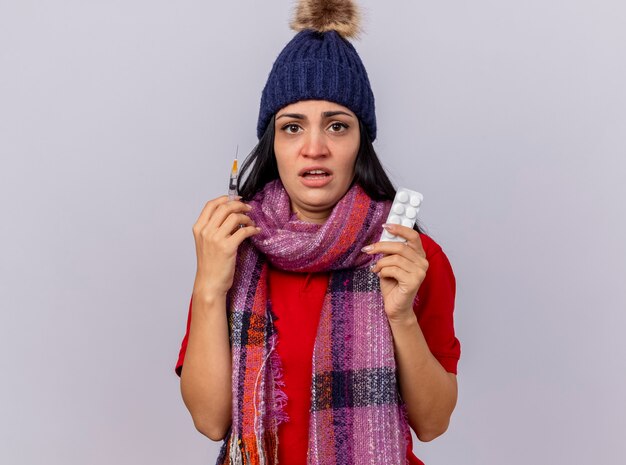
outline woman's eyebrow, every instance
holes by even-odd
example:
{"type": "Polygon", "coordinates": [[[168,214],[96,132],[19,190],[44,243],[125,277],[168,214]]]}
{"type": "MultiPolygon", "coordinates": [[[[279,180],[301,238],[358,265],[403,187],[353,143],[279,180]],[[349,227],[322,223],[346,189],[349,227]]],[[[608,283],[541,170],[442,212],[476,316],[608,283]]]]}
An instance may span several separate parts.
{"type": "Polygon", "coordinates": [[[334,117],[332,116],[341,115],[345,115],[352,118],[352,115],[343,111],[326,111],[328,112],[323,112],[322,115],[325,118],[334,117]]]}
{"type": "Polygon", "coordinates": [[[289,113],[287,114],[283,114],[277,117],[276,119],[281,119],[279,118],[286,117],[295,119],[299,119],[303,120],[306,119],[305,115],[301,114],[293,113],[289,113]]]}

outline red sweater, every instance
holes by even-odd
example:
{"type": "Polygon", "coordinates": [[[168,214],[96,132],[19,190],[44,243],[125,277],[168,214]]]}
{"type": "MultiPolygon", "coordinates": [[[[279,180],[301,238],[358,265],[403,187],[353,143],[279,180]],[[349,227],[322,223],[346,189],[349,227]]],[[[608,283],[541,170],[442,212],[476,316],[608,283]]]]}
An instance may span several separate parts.
{"type": "MultiPolygon", "coordinates": [[[[279,463],[294,465],[306,465],[313,346],[324,296],[328,285],[329,273],[294,273],[270,268],[269,279],[269,290],[279,340],[277,351],[281,359],[285,386],[284,391],[288,400],[286,408],[290,421],[281,424],[279,428],[279,463]]],[[[432,353],[446,370],[456,374],[458,361],[460,357],[460,344],[454,333],[453,316],[455,293],[455,278],[448,259],[438,244],[425,234],[420,235],[429,265],[426,277],[418,290],[418,303],[414,309],[421,329],[432,353]]],[[[187,322],[187,332],[182,343],[175,371],[180,377],[186,349],[191,317],[191,301],[187,322]]],[[[424,465],[412,452],[412,444],[408,445],[409,465],[424,465]]]]}

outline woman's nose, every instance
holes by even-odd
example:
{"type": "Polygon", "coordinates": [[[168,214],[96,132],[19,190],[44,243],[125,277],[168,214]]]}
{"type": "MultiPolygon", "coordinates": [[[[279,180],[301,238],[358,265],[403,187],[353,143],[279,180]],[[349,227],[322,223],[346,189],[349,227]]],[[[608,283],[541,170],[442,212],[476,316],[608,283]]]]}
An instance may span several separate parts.
{"type": "Polygon", "coordinates": [[[318,158],[328,156],[329,154],[326,138],[324,133],[320,131],[311,131],[308,135],[302,148],[301,153],[304,156],[311,158],[318,158]]]}

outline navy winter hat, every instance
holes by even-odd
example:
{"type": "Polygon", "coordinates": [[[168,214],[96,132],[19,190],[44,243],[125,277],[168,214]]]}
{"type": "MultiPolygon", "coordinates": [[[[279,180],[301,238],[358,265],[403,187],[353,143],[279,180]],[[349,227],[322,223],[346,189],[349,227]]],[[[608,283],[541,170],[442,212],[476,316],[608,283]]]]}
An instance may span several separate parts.
{"type": "Polygon", "coordinates": [[[285,106],[298,101],[311,99],[332,101],[348,108],[363,122],[372,141],[376,138],[376,122],[374,97],[365,68],[354,47],[347,39],[358,35],[359,25],[358,11],[351,0],[326,0],[324,1],[300,1],[291,27],[299,32],[283,49],[274,63],[262,93],[257,129],[258,139],[262,137],[272,116],[279,110],[285,106]]]}

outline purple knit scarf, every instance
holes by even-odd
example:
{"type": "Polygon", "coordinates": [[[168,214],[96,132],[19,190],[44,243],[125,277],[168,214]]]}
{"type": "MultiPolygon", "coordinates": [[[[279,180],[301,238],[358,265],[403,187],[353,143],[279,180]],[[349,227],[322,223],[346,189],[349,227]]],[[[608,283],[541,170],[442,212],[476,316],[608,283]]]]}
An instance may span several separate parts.
{"type": "Polygon", "coordinates": [[[309,436],[308,465],[402,465],[407,463],[406,452],[410,435],[405,408],[398,391],[392,335],[384,309],[378,277],[368,270],[373,257],[361,252],[362,247],[378,240],[392,202],[373,201],[359,186],[354,185],[337,204],[324,225],[300,221],[291,211],[290,200],[279,179],[268,184],[250,203],[253,207],[250,215],[261,229],[260,233],[243,243],[239,249],[234,283],[229,294],[229,324],[232,355],[232,425],[218,458],[218,464],[273,465],[278,463],[278,425],[287,419],[284,412],[285,398],[279,357],[275,350],[278,339],[275,331],[267,286],[268,262],[280,269],[299,272],[331,272],[314,345],[309,436]]]}

